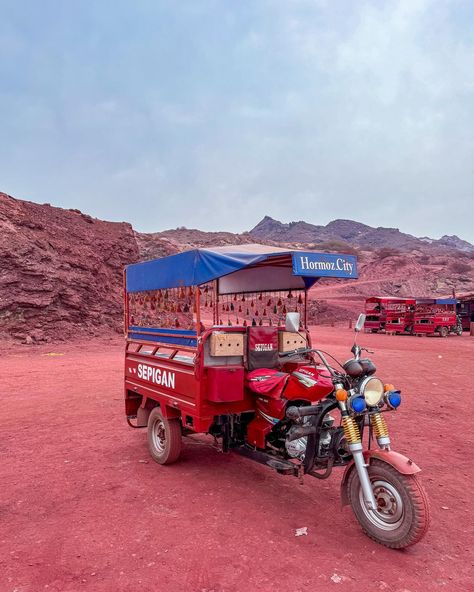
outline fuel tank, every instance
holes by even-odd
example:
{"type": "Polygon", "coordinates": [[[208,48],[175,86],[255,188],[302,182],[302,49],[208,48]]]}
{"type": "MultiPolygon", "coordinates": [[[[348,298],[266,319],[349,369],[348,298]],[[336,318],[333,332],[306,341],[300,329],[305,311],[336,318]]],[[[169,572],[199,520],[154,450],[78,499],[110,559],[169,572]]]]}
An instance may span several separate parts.
{"type": "Polygon", "coordinates": [[[291,372],[287,385],[283,393],[283,397],[290,401],[299,399],[311,401],[313,403],[324,398],[331,393],[334,388],[331,377],[328,371],[324,368],[307,365],[300,366],[291,372]]]}

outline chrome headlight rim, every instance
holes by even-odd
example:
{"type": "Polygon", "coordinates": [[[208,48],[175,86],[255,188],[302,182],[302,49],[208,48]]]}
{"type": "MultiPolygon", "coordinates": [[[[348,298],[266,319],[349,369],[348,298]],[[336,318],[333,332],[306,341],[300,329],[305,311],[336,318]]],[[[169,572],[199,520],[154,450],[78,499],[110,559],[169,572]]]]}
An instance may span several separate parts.
{"type": "Polygon", "coordinates": [[[368,376],[361,382],[360,387],[360,395],[364,397],[365,400],[368,407],[374,407],[378,405],[383,398],[384,394],[384,385],[382,381],[378,378],[374,376],[368,376]],[[366,394],[366,387],[371,381],[379,383],[379,389],[376,391],[371,389],[369,394],[368,390],[366,394]]]}

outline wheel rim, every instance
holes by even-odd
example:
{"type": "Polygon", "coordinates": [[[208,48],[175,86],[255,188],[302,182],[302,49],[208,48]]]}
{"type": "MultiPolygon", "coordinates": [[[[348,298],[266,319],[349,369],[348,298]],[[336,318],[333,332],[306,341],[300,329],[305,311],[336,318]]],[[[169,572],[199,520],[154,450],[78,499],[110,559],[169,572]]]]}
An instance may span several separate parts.
{"type": "Polygon", "coordinates": [[[166,435],[164,422],[162,420],[158,420],[153,424],[152,434],[152,438],[153,444],[155,448],[160,454],[165,451],[166,441],[166,435]]]}
{"type": "Polygon", "coordinates": [[[377,503],[377,510],[373,511],[368,509],[366,505],[361,486],[359,489],[359,500],[364,513],[370,522],[379,528],[387,531],[391,531],[397,529],[403,521],[404,511],[403,501],[400,494],[394,485],[384,480],[374,480],[372,484],[375,499],[377,503]]]}

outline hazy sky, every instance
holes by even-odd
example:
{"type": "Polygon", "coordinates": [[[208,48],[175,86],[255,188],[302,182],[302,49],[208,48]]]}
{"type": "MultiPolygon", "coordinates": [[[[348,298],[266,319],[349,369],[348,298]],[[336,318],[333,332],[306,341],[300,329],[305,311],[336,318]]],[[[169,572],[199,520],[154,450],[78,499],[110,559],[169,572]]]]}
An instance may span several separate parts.
{"type": "Polygon", "coordinates": [[[56,0],[0,0],[0,190],[25,199],[78,208],[102,219],[131,221],[138,230],[155,231],[178,226],[239,231],[253,227],[265,213],[284,221],[303,219],[318,224],[337,218],[351,218],[376,226],[392,226],[417,235],[456,234],[474,243],[474,1],[240,0],[56,0]]]}

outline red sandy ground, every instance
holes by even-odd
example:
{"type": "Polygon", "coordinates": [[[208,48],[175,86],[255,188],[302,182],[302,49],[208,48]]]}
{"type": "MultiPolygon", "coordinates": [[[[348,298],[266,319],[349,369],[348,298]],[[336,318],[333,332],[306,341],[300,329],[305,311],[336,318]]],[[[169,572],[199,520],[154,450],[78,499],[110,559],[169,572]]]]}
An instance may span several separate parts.
{"type": "MultiPolygon", "coordinates": [[[[472,375],[474,368],[474,337],[422,338],[363,335],[361,341],[374,348],[379,374],[402,388],[405,400],[399,412],[388,419],[396,449],[409,455],[423,467],[422,478],[431,500],[432,528],[420,544],[402,552],[385,549],[364,536],[349,509],[339,510],[340,470],[323,483],[307,477],[302,487],[294,478],[278,476],[269,469],[233,455],[224,455],[199,441],[187,439],[181,462],[169,467],[158,466],[148,458],[145,430],[131,430],[124,421],[122,395],[122,342],[117,338],[67,346],[18,347],[0,358],[1,394],[0,585],[1,592],[78,591],[104,592],[137,591],[325,591],[329,590],[407,592],[439,590],[460,592],[474,589],[472,506],[472,375]],[[308,526],[308,536],[295,537],[295,528],[308,526]]],[[[317,342],[344,359],[348,357],[352,334],[346,329],[317,329],[317,342]]]]}

